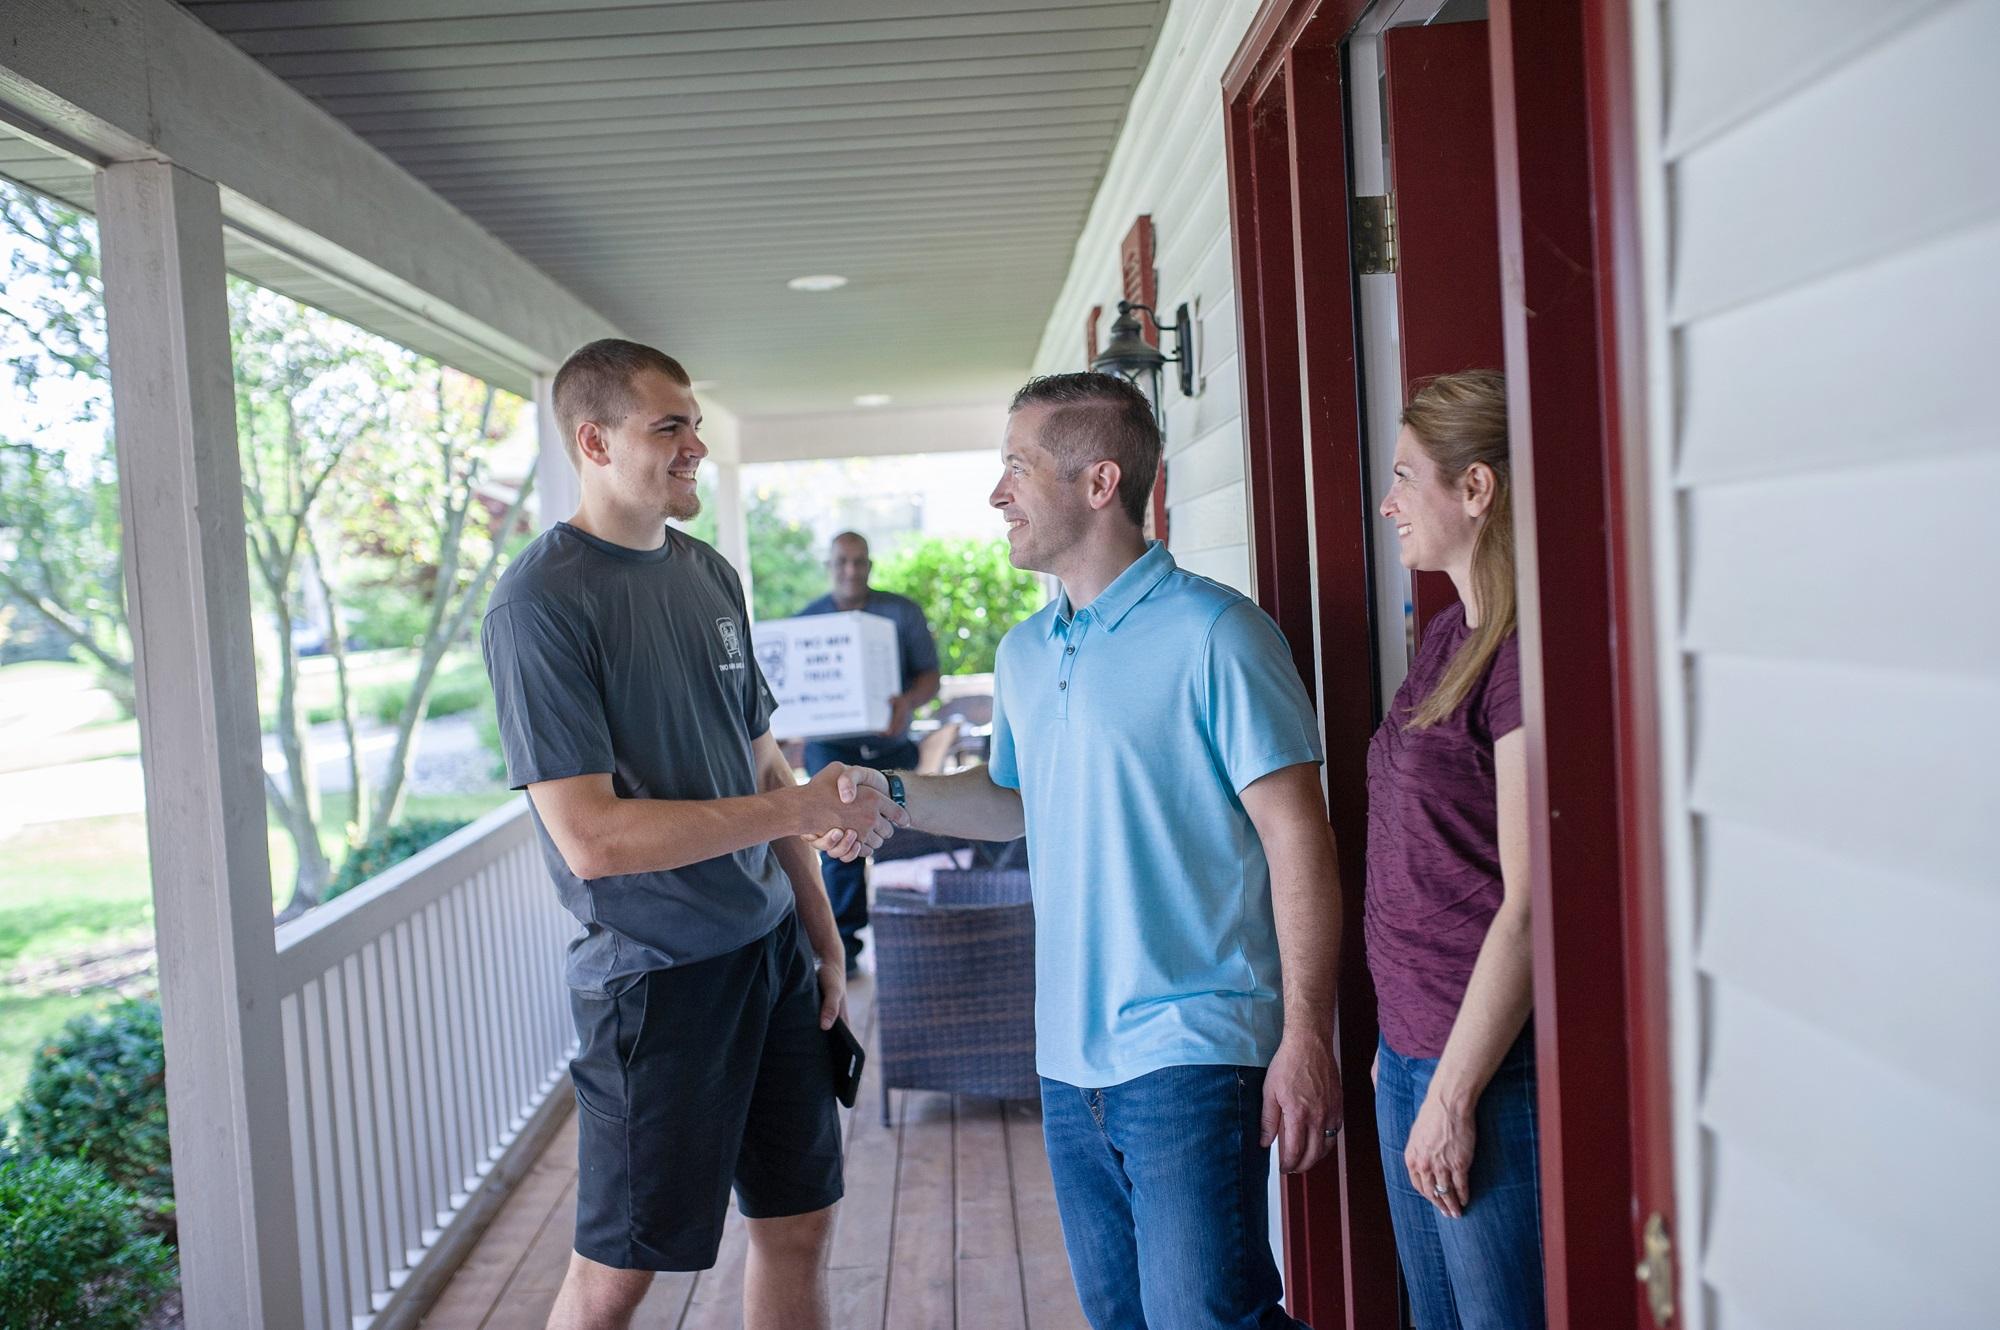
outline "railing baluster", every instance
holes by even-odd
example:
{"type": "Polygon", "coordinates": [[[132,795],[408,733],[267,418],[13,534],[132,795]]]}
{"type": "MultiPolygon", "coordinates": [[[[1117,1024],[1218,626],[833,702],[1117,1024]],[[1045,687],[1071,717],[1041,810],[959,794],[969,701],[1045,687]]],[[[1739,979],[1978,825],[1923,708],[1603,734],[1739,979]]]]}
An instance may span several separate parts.
{"type": "Polygon", "coordinates": [[[519,882],[510,857],[496,862],[496,891],[503,971],[503,989],[508,995],[507,1067],[509,1075],[510,1133],[520,1131],[536,1087],[529,1068],[532,1054],[527,1005],[539,995],[539,986],[532,984],[524,970],[523,936],[525,919],[519,898],[519,882]]]}
{"type": "Polygon", "coordinates": [[[469,1193],[480,1175],[477,1165],[484,1152],[479,1143],[483,1138],[480,1088],[476,1080],[477,1047],[473,1036],[473,1002],[468,983],[470,972],[465,922],[465,892],[460,888],[445,899],[449,959],[447,984],[455,999],[455,1021],[451,1031],[453,1044],[453,1072],[463,1092],[461,1119],[463,1149],[455,1162],[458,1180],[453,1206],[463,1203],[463,1195],[469,1193]]]}
{"type": "Polygon", "coordinates": [[[497,1154],[496,1143],[505,1135],[511,1114],[503,1096],[500,1010],[504,999],[496,981],[497,971],[491,933],[492,918],[490,896],[494,869],[489,865],[468,889],[470,930],[477,990],[483,997],[480,1006],[479,1074],[486,1093],[487,1114],[482,1168],[489,1167],[497,1154]]]}
{"type": "Polygon", "coordinates": [[[392,1267],[388,1221],[390,1202],[385,1192],[384,1143],[380,1129],[384,1119],[378,1060],[380,1016],[371,961],[374,944],[359,950],[352,960],[354,982],[348,997],[350,1047],[354,1060],[357,1088],[357,1137],[364,1203],[362,1218],[367,1257],[364,1309],[373,1310],[373,1291],[386,1287],[388,1274],[392,1267]]]}
{"type": "Polygon", "coordinates": [[[427,939],[430,956],[430,990],[429,1030],[433,1041],[432,1073],[441,1091],[439,1129],[442,1196],[437,1212],[439,1222],[459,1204],[456,1198],[462,1187],[461,1157],[463,1134],[461,1116],[463,1089],[455,1074],[453,999],[449,983],[448,898],[434,903],[427,913],[427,939]]]}
{"type": "MultiPolygon", "coordinates": [[[[284,995],[280,1004],[294,1158],[293,1165],[301,1253],[314,1253],[318,1246],[318,1210],[315,1143],[311,1115],[311,1081],[302,1021],[303,993],[284,995]]],[[[322,1263],[315,1259],[302,1260],[302,1298],[307,1330],[324,1330],[321,1285],[322,1263]]]]}
{"type": "Polygon", "coordinates": [[[524,1042],[531,1073],[533,1092],[538,1096],[546,1090],[551,1079],[554,1052],[549,1043],[551,993],[545,977],[550,958],[543,950],[540,935],[542,904],[536,893],[536,884],[517,855],[510,855],[508,861],[515,880],[521,915],[519,943],[522,954],[524,985],[540,996],[527,1010],[529,1033],[524,1042]]]}
{"type": "Polygon", "coordinates": [[[331,1126],[333,1117],[330,1083],[326,1074],[328,1052],[324,1024],[324,979],[316,979],[300,990],[300,1009],[308,1109],[310,1162],[316,1218],[314,1227],[317,1241],[311,1253],[319,1270],[320,1316],[327,1329],[340,1325],[340,1291],[343,1275],[338,1256],[340,1214],[331,1126]]]}
{"type": "Polygon", "coordinates": [[[403,1158],[408,1146],[400,1128],[402,1081],[395,1071],[400,1012],[393,989],[393,933],[384,934],[364,953],[372,1069],[375,1093],[375,1118],[383,1232],[384,1284],[375,1285],[378,1292],[408,1266],[403,1158]]]}
{"type": "Polygon", "coordinates": [[[522,1109],[528,1094],[522,1070],[521,1007],[525,997],[519,970],[518,929],[511,901],[511,877],[507,863],[503,859],[493,865],[490,897],[492,904],[492,935],[495,948],[495,969],[503,999],[501,1029],[501,1081],[506,1112],[506,1130],[509,1140],[518,1131],[524,1119],[522,1109]]]}
{"type": "Polygon", "coordinates": [[[404,1140],[402,1181],[403,1197],[402,1211],[406,1237],[404,1266],[412,1268],[419,1262],[432,1224],[424,1219],[425,1141],[422,1125],[424,1113],[424,1082],[414,1056],[417,1037],[417,1020],[410,981],[410,953],[414,922],[406,919],[389,934],[389,947],[386,957],[392,966],[395,1012],[397,1059],[393,1075],[401,1088],[402,1113],[396,1128],[404,1140]]]}
{"type": "Polygon", "coordinates": [[[331,1181],[335,1196],[340,1315],[335,1325],[344,1325],[365,1301],[356,1295],[357,1283],[365,1289],[365,1279],[357,1268],[364,1264],[358,1239],[359,1199],[351,1164],[355,1148],[352,1124],[352,1080],[347,1056],[344,1011],[346,978],[344,962],[328,971],[322,983],[321,1018],[326,1060],[329,1112],[327,1135],[331,1148],[331,1181]]]}

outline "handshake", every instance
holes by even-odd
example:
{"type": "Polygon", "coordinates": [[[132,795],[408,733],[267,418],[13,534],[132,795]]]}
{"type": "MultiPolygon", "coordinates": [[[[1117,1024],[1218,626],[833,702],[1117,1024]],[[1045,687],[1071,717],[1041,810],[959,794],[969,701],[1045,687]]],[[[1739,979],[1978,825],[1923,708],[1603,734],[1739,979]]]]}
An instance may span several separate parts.
{"type": "Polygon", "coordinates": [[[806,833],[806,839],[816,849],[846,863],[877,849],[898,829],[910,827],[909,813],[889,797],[887,781],[880,771],[836,762],[823,769],[805,784],[796,788],[805,805],[802,821],[807,827],[825,829],[806,833]]]}

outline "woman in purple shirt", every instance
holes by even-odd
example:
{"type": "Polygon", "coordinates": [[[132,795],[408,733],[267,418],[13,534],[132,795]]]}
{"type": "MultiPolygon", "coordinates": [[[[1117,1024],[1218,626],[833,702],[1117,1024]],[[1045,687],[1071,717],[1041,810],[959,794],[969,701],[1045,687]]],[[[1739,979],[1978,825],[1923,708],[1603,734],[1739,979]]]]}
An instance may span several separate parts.
{"type": "Polygon", "coordinates": [[[1495,371],[1471,371],[1430,380],[1403,414],[1392,483],[1379,511],[1395,524],[1405,567],[1450,574],[1460,600],[1429,623],[1412,668],[1370,745],[1365,941],[1378,996],[1381,1037],[1374,1069],[1379,1135],[1399,1253],[1419,1330],[1542,1330],[1544,1319],[1531,975],[1525,761],[1515,629],[1515,566],[1504,379],[1495,371]]]}

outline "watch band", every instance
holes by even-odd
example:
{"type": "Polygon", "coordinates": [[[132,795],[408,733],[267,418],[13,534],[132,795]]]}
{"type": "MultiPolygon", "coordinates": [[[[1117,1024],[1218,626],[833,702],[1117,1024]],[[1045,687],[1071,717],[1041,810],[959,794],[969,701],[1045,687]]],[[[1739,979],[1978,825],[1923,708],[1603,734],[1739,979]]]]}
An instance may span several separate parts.
{"type": "Polygon", "coordinates": [[[884,772],[890,798],[900,807],[907,808],[905,787],[901,775],[896,772],[884,772]]]}

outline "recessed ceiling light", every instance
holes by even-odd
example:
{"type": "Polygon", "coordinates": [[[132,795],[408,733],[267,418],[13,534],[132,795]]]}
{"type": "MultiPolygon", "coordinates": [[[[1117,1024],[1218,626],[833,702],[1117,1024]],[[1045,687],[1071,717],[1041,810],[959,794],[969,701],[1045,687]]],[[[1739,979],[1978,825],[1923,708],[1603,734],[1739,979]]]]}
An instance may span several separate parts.
{"type": "Polygon", "coordinates": [[[844,276],[829,274],[818,274],[797,277],[790,280],[787,284],[790,289],[811,292],[822,292],[834,290],[847,285],[848,279],[844,276]]]}
{"type": "Polygon", "coordinates": [[[889,394],[869,393],[855,396],[852,400],[855,405],[861,407],[877,407],[887,405],[893,400],[889,394]]]}

